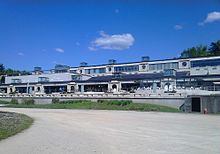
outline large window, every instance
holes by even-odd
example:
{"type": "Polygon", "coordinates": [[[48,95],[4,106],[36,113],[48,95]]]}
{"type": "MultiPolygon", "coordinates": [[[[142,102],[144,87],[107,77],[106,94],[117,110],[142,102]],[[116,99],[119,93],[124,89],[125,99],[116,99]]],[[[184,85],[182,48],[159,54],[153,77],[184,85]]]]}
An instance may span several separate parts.
{"type": "Polygon", "coordinates": [[[47,77],[39,77],[38,80],[38,82],[49,82],[49,78],[47,77]]]}
{"type": "Polygon", "coordinates": [[[149,70],[157,70],[172,69],[178,69],[178,62],[173,62],[171,63],[166,63],[152,64],[149,65],[149,70]]]}
{"type": "Polygon", "coordinates": [[[212,66],[216,66],[220,65],[220,59],[212,59],[210,60],[201,60],[191,61],[191,67],[201,67],[212,66]]]}
{"type": "Polygon", "coordinates": [[[114,71],[117,72],[135,72],[139,71],[139,66],[137,65],[131,65],[129,66],[122,66],[114,67],[114,71]]]}
{"type": "Polygon", "coordinates": [[[22,82],[21,79],[11,79],[11,83],[21,83],[22,82]]]}
{"type": "Polygon", "coordinates": [[[85,69],[85,73],[88,74],[95,74],[106,73],[106,68],[94,68],[92,69],[85,69]]]}
{"type": "Polygon", "coordinates": [[[82,79],[81,75],[72,75],[72,80],[75,80],[73,81],[77,80],[81,80],[82,79]]]}

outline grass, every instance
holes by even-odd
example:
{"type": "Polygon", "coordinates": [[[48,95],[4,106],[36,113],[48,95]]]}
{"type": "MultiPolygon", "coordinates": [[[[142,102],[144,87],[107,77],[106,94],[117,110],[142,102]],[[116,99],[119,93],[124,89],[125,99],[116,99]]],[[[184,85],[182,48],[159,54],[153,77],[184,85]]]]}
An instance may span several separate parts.
{"type": "Polygon", "coordinates": [[[16,134],[27,128],[33,123],[33,119],[23,114],[21,114],[10,112],[1,112],[0,110],[0,140],[4,139],[8,137],[16,134]]]}
{"type": "Polygon", "coordinates": [[[28,104],[30,105],[24,104],[11,104],[7,105],[7,107],[22,108],[35,108],[54,109],[86,109],[105,110],[124,110],[143,111],[149,111],[168,112],[179,112],[179,110],[174,108],[165,106],[152,104],[138,103],[133,103],[130,101],[119,101],[115,100],[111,101],[102,100],[98,100],[98,102],[94,102],[86,100],[78,100],[73,101],[63,101],[50,104],[28,104]]]}
{"type": "Polygon", "coordinates": [[[9,102],[1,100],[0,99],[0,104],[9,104],[9,102]]]}

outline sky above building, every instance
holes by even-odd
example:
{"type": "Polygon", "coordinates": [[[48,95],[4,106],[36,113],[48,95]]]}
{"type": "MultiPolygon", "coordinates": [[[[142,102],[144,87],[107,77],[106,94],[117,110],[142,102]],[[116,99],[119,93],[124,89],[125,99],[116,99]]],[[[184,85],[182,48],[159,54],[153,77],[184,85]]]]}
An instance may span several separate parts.
{"type": "Polygon", "coordinates": [[[35,0],[31,1],[25,0],[0,0],[0,63],[3,63],[6,67],[23,70],[32,70],[34,66],[40,66],[44,69],[51,69],[57,64],[63,64],[73,66],[78,66],[80,62],[84,61],[90,64],[100,64],[107,63],[108,59],[115,59],[119,62],[126,62],[139,61],[142,56],[149,56],[152,60],[178,57],[183,50],[190,47],[200,45],[207,45],[220,39],[220,0],[179,0],[178,2],[174,0],[167,1],[159,0],[149,1],[151,0],[114,0],[110,1],[92,0],[82,1],[78,0],[72,1],[62,0],[35,0]]]}

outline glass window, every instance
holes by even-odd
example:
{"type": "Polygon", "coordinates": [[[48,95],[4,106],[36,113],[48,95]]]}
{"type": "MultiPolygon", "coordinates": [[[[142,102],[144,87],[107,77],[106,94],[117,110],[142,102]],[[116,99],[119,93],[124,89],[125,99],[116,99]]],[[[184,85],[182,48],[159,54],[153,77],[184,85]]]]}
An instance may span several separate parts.
{"type": "Polygon", "coordinates": [[[131,65],[129,66],[122,66],[114,67],[114,71],[117,72],[134,72],[139,71],[139,66],[137,65],[131,65]]]}
{"type": "Polygon", "coordinates": [[[11,83],[21,83],[21,79],[11,79],[11,83]]]}
{"type": "Polygon", "coordinates": [[[79,75],[72,75],[72,80],[81,80],[81,76],[79,75]]]}
{"type": "Polygon", "coordinates": [[[49,82],[49,78],[47,77],[39,77],[38,80],[38,82],[49,82]]]}
{"type": "Polygon", "coordinates": [[[220,59],[212,59],[210,60],[201,60],[191,61],[191,67],[199,67],[212,66],[216,66],[220,65],[220,59]]]}

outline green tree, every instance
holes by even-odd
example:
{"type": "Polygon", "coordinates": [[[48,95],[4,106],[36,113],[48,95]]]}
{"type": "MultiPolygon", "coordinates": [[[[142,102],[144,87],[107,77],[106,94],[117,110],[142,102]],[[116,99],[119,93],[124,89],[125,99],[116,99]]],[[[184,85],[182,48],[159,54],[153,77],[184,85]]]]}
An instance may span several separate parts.
{"type": "Polygon", "coordinates": [[[209,56],[210,55],[207,49],[207,46],[199,45],[201,46],[198,46],[190,48],[187,49],[182,52],[180,58],[189,58],[198,57],[202,57],[209,56]]]}
{"type": "Polygon", "coordinates": [[[212,42],[210,46],[209,51],[212,56],[220,56],[220,40],[216,41],[218,42],[212,42]]]}
{"type": "Polygon", "coordinates": [[[0,72],[2,72],[6,69],[5,68],[3,64],[0,64],[0,72]]]}

